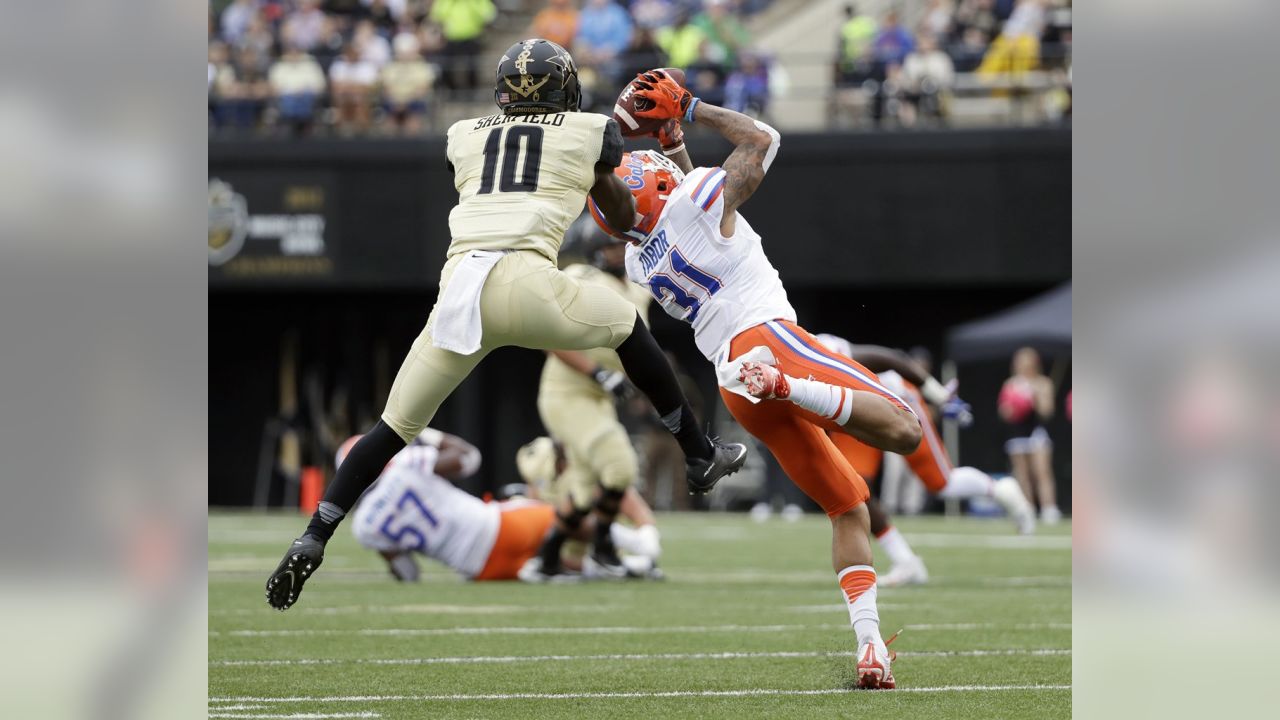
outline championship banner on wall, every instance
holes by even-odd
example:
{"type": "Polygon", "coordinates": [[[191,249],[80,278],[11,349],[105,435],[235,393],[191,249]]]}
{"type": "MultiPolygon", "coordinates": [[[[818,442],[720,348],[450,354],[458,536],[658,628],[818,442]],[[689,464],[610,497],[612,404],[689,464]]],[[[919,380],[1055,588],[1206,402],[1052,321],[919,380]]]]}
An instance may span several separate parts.
{"type": "Polygon", "coordinates": [[[335,185],[331,173],[296,173],[258,172],[247,174],[230,172],[209,176],[208,251],[210,284],[326,283],[334,279],[338,232],[335,223],[335,185]]]}

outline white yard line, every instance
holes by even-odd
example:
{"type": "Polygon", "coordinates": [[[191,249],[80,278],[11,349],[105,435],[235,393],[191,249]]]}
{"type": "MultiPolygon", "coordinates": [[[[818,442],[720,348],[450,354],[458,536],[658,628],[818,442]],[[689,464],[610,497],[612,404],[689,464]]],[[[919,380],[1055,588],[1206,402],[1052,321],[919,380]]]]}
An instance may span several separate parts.
{"type": "MultiPolygon", "coordinates": [[[[844,688],[826,689],[752,689],[730,690],[613,692],[555,693],[507,693],[471,694],[327,696],[267,697],[243,697],[215,698],[210,701],[234,701],[284,703],[383,702],[523,700],[672,698],[713,697],[788,696],[803,696],[845,694],[855,692],[844,688]]],[[[899,688],[893,692],[904,693],[1030,691],[1071,689],[1071,684],[1029,684],[1025,685],[965,685],[910,687],[899,688]]]]}
{"type": "MultiPolygon", "coordinates": [[[[756,652],[651,653],[623,654],[563,655],[454,656],[418,658],[356,659],[292,659],[211,661],[208,665],[219,667],[308,665],[346,665],[350,664],[377,665],[490,664],[504,664],[529,662],[607,661],[700,660],[725,660],[767,658],[801,658],[852,657],[854,652],[792,651],[762,651],[756,652]]],[[[1050,656],[1069,655],[1073,652],[1068,648],[1038,648],[1034,649],[1007,649],[940,651],[904,651],[897,654],[902,657],[974,657],[997,656],[1050,656]]]]}
{"type": "MultiPolygon", "coordinates": [[[[846,624],[805,625],[801,624],[771,625],[728,625],[654,627],[646,626],[556,627],[469,627],[435,628],[328,629],[210,631],[208,636],[259,637],[328,636],[336,635],[397,636],[497,635],[546,635],[641,634],[679,634],[733,632],[789,632],[811,630],[848,629],[846,624]]],[[[1008,629],[1018,630],[1071,629],[1071,623],[1033,623],[1011,624],[989,623],[937,623],[933,624],[907,624],[906,629],[930,631],[935,630],[1008,629]]]]}
{"type": "Polygon", "coordinates": [[[224,708],[212,708],[207,717],[212,718],[234,718],[288,720],[319,720],[343,718],[381,718],[382,714],[373,712],[339,713],[303,713],[281,714],[257,714],[233,712],[223,712],[224,708]]]}

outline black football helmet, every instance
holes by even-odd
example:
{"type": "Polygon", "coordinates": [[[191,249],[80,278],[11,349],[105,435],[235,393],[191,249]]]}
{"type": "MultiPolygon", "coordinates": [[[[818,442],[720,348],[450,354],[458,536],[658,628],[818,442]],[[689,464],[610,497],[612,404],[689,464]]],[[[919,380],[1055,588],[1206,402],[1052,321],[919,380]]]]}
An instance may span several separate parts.
{"type": "Polygon", "coordinates": [[[569,53],[559,45],[546,39],[534,38],[514,43],[503,55],[498,66],[496,76],[495,101],[505,114],[521,114],[551,112],[578,111],[581,94],[575,63],[569,53]]]}

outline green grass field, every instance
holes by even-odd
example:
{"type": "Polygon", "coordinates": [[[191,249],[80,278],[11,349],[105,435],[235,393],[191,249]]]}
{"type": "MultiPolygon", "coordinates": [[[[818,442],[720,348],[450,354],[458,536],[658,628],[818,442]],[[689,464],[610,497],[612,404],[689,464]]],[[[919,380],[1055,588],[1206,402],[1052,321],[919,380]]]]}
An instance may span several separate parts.
{"type": "Polygon", "coordinates": [[[210,718],[689,718],[800,717],[1005,718],[1069,718],[1071,711],[1071,561],[1069,524],[1045,530],[1033,538],[1016,537],[1005,522],[935,518],[903,519],[899,524],[934,576],[928,586],[879,590],[883,634],[905,627],[895,644],[898,691],[849,691],[854,640],[829,562],[829,530],[824,517],[756,524],[743,515],[684,514],[660,516],[668,581],[545,586],[462,582],[441,566],[429,564],[422,584],[400,586],[384,572],[381,559],[359,548],[345,527],[329,546],[324,565],[293,609],[279,614],[264,603],[263,585],[287,544],[306,523],[297,516],[209,513],[209,670],[210,718]]]}

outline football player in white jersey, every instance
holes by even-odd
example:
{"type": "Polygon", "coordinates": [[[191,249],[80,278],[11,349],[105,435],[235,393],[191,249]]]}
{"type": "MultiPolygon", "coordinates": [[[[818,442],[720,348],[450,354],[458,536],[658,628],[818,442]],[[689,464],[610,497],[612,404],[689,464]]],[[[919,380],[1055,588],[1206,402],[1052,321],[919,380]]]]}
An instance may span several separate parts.
{"type": "MultiPolygon", "coordinates": [[[[665,153],[630,152],[617,171],[637,199],[639,221],[622,235],[628,239],[627,272],[632,281],[646,285],[666,312],[693,325],[697,347],[716,366],[726,406],[742,426],[767,445],[791,479],[827,512],[833,527],[832,561],[858,642],[857,681],[862,688],[894,688],[890,654],[880,634],[867,508],[868,488],[831,441],[827,431],[845,432],[880,449],[908,454],[921,440],[921,425],[906,402],[883,387],[869,370],[831,353],[798,325],[777,272],[765,257],[760,238],[736,210],[750,197],[775,159],[781,138],[773,128],[741,114],[701,102],[661,70],[638,75],[631,88],[649,107],[638,112],[642,117],[668,121],[660,137],[665,153]],[[708,125],[736,146],[722,167],[693,168],[680,140],[679,119],[708,125]],[[777,392],[789,380],[788,392],[777,392]]],[[[588,203],[598,224],[611,232],[604,210],[588,203]]]]}
{"type": "MultiPolygon", "coordinates": [[[[433,558],[470,580],[515,580],[521,567],[534,555],[555,521],[554,506],[534,499],[515,499],[487,503],[452,484],[475,473],[482,459],[477,448],[460,438],[429,428],[393,458],[353,511],[352,531],[362,546],[378,552],[387,562],[391,573],[402,582],[418,580],[417,554],[433,558]]],[[[643,533],[617,524],[612,525],[618,546],[650,568],[661,549],[643,533]]],[[[337,462],[340,467],[359,436],[349,439],[338,452],[337,462]]],[[[589,518],[573,537],[587,538],[593,531],[589,518]]]]}
{"type": "MultiPolygon", "coordinates": [[[[968,413],[968,405],[954,395],[954,390],[931,376],[924,367],[903,352],[880,346],[856,344],[835,335],[819,334],[817,338],[830,350],[851,359],[876,372],[884,385],[907,401],[921,419],[924,438],[917,449],[906,457],[907,464],[930,492],[945,498],[991,497],[1002,507],[1022,534],[1034,532],[1034,512],[1016,480],[1008,477],[995,480],[977,468],[967,466],[955,467],[933,424],[926,402],[940,408],[944,416],[968,413]]],[[[912,550],[908,542],[892,523],[874,496],[868,502],[871,532],[889,556],[893,565],[888,572],[878,576],[878,584],[883,587],[926,583],[928,575],[924,562],[912,550]]],[[[845,434],[831,432],[830,437],[854,469],[866,479],[879,474],[883,451],[868,446],[845,434]]]]}
{"type": "Polygon", "coordinates": [[[495,95],[501,114],[459,121],[448,130],[447,157],[460,198],[448,217],[452,240],[441,276],[439,300],[397,374],[380,421],[355,445],[332,482],[303,536],[295,540],[265,585],[268,604],[282,611],[294,605],[305,583],[322,563],[324,547],[342,518],[395,454],[427,427],[441,403],[491,350],[509,345],[548,350],[572,350],[605,347],[615,350],[631,381],[646,395],[684,450],[691,489],[698,490],[741,468],[747,451],[745,445],[720,443],[701,433],[675,375],[632,303],[609,289],[582,284],[556,267],[557,250],[570,223],[579,215],[587,195],[611,228],[628,229],[635,223],[635,201],[614,171],[622,158],[622,138],[616,122],[606,116],[578,112],[580,92],[575,64],[563,47],[543,39],[529,39],[512,45],[497,64],[495,95]]]}

